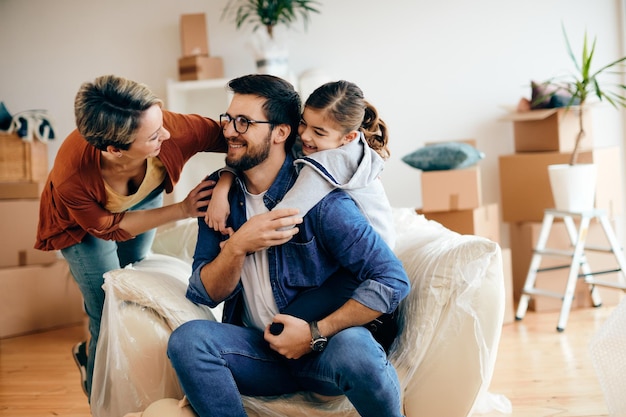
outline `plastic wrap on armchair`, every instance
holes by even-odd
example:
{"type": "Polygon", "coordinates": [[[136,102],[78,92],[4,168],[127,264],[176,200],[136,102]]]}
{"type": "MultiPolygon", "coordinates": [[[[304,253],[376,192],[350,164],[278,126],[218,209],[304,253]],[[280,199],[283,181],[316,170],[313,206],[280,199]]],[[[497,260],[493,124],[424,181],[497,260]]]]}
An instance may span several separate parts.
{"type": "MultiPolygon", "coordinates": [[[[504,290],[500,247],[496,243],[480,237],[459,235],[432,221],[428,221],[411,209],[394,209],[394,216],[398,237],[395,251],[402,262],[412,282],[411,294],[400,305],[400,332],[390,351],[390,360],[398,371],[403,388],[404,413],[408,417],[461,417],[470,415],[478,399],[489,397],[488,388],[493,372],[504,312],[504,290]]],[[[153,250],[165,253],[160,259],[148,259],[130,268],[108,272],[105,279],[107,298],[105,309],[126,309],[133,305],[134,318],[111,311],[103,317],[103,329],[115,335],[114,343],[103,343],[101,333],[91,403],[94,417],[117,417],[133,412],[144,417],[194,416],[189,406],[178,407],[181,392],[165,354],[168,334],[185,320],[201,316],[213,320],[211,312],[184,299],[185,283],[189,273],[189,256],[195,243],[194,223],[186,223],[158,235],[153,250]],[[164,270],[159,264],[172,256],[182,259],[181,267],[164,270]],[[154,372],[151,377],[136,374],[147,365],[154,372]],[[126,330],[143,320],[145,324],[140,332],[126,330]],[[164,297],[163,285],[173,287],[170,296],[164,297]],[[136,354],[144,350],[148,352],[161,352],[153,356],[136,354]],[[180,232],[188,237],[181,245],[180,232]],[[122,389],[113,388],[119,384],[125,385],[122,389]]],[[[338,397],[322,403],[307,392],[280,397],[266,398],[243,397],[249,416],[279,417],[358,416],[346,397],[338,397]]]]}

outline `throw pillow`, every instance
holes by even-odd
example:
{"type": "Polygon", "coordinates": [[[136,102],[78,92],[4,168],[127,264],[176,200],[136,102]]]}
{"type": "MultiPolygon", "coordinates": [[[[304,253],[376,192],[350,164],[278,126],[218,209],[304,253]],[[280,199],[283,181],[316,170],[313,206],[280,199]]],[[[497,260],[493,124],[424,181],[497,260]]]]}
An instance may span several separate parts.
{"type": "Polygon", "coordinates": [[[466,143],[458,142],[443,142],[425,146],[403,157],[402,161],[415,168],[425,171],[445,170],[465,168],[475,165],[479,161],[484,158],[485,155],[474,147],[466,143]]]}

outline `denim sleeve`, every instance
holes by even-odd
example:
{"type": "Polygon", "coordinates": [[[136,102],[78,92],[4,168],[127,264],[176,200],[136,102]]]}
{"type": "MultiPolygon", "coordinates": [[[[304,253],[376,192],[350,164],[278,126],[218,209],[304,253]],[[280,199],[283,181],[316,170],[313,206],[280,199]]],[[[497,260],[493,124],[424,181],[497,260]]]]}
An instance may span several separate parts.
{"type": "MultiPolygon", "coordinates": [[[[192,273],[189,279],[189,283],[186,294],[187,298],[195,303],[207,305],[212,308],[219,304],[211,299],[206,290],[200,278],[200,272],[203,267],[214,260],[220,252],[220,243],[224,238],[221,234],[208,227],[203,216],[197,219],[198,224],[197,241],[194,254],[192,266],[192,273]]],[[[208,178],[213,180],[217,180],[221,170],[211,174],[208,178]]]]}
{"type": "Polygon", "coordinates": [[[189,279],[189,283],[186,295],[188,299],[196,303],[207,305],[212,308],[217,304],[209,296],[200,278],[200,272],[203,267],[217,257],[219,253],[219,234],[207,226],[202,216],[198,220],[198,229],[197,242],[194,254],[192,269],[192,273],[189,279]]]}
{"type": "Polygon", "coordinates": [[[200,270],[207,263],[203,263],[197,268],[193,270],[191,277],[189,279],[189,284],[187,289],[186,296],[189,300],[197,304],[201,304],[209,306],[210,308],[214,308],[219,303],[215,303],[209,296],[204,287],[200,278],[200,270]]]}
{"type": "Polygon", "coordinates": [[[352,298],[371,309],[385,313],[390,313],[395,310],[402,299],[408,294],[410,287],[409,280],[401,262],[389,247],[375,231],[351,198],[343,192],[337,191],[330,194],[319,204],[314,209],[317,217],[316,222],[321,229],[319,234],[326,250],[333,254],[339,263],[353,273],[361,283],[355,291],[352,298]]]}
{"type": "MultiPolygon", "coordinates": [[[[204,266],[212,261],[219,253],[220,249],[221,235],[208,227],[204,221],[204,218],[198,218],[198,241],[194,255],[193,268],[189,281],[186,296],[189,300],[195,303],[206,305],[212,308],[216,307],[221,301],[217,302],[211,299],[203,284],[200,276],[200,272],[204,266]]],[[[239,283],[234,292],[223,301],[227,301],[233,298],[241,290],[241,284],[239,283]]]]}

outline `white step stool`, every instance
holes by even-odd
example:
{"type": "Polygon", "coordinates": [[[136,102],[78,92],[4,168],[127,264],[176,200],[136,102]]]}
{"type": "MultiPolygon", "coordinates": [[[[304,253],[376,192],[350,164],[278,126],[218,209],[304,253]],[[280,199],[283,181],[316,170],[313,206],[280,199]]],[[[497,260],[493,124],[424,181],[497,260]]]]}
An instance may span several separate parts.
{"type": "Polygon", "coordinates": [[[619,244],[606,214],[605,210],[596,209],[582,212],[572,212],[546,208],[537,244],[534,250],[526,279],[516,314],[516,319],[521,321],[526,313],[531,296],[545,296],[563,299],[557,329],[559,331],[563,331],[566,325],[574,296],[575,289],[578,278],[584,278],[585,283],[589,284],[593,305],[600,306],[602,302],[595,286],[604,286],[626,291],[626,263],[623,250],[619,244]],[[564,294],[535,288],[537,273],[563,268],[569,268],[569,273],[564,294]],[[546,248],[546,244],[555,218],[562,218],[564,222],[573,248],[573,252],[546,248]],[[610,270],[592,272],[585,256],[585,251],[596,251],[613,253],[616,259],[618,268],[610,270]],[[585,245],[590,222],[594,218],[598,218],[609,244],[609,248],[590,247],[585,245]],[[571,258],[571,264],[546,268],[540,268],[542,256],[562,257],[571,258]],[[609,282],[595,280],[596,275],[619,272],[619,282],[609,282]],[[580,224],[577,231],[573,218],[580,218],[580,224]]]}

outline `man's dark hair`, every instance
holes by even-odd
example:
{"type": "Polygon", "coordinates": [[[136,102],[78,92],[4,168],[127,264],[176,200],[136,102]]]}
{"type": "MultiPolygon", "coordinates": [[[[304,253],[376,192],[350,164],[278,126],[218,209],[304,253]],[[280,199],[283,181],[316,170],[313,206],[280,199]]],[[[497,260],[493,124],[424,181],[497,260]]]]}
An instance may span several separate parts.
{"type": "Polygon", "coordinates": [[[266,74],[250,74],[232,80],[228,83],[228,87],[234,94],[246,94],[255,95],[266,99],[263,108],[266,118],[274,124],[287,124],[291,126],[291,133],[286,143],[286,149],[290,150],[294,142],[296,137],[301,116],[301,102],[299,94],[295,90],[293,85],[285,80],[278,77],[266,74]]]}

